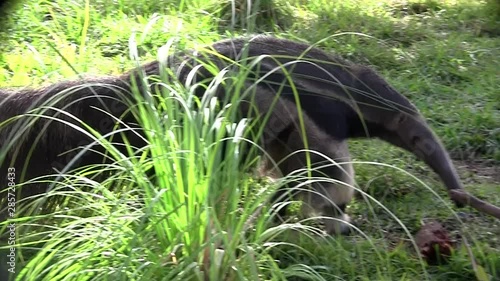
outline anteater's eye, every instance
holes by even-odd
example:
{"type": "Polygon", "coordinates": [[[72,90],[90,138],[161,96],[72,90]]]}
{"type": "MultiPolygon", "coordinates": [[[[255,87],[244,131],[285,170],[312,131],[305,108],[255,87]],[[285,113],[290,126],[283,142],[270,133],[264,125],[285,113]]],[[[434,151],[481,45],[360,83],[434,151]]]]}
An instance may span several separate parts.
{"type": "Polygon", "coordinates": [[[406,121],[407,117],[407,115],[402,113],[398,115],[398,125],[399,125],[406,121]]]}
{"type": "Polygon", "coordinates": [[[416,145],[420,142],[421,138],[418,136],[416,135],[411,138],[411,143],[412,147],[418,146],[416,145]]]}

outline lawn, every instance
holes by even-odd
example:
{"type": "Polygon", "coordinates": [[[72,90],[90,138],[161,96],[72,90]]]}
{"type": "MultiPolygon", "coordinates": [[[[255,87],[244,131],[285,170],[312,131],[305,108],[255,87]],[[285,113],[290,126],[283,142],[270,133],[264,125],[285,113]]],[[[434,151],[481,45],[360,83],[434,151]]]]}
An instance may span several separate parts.
{"type": "MultiPolygon", "coordinates": [[[[410,154],[377,140],[351,140],[350,145],[359,189],[377,200],[360,196],[347,208],[360,232],[346,237],[324,237],[314,222],[293,218],[286,224],[274,225],[267,201],[275,185],[238,169],[239,142],[225,148],[233,153],[219,154],[217,145],[224,136],[239,136],[241,123],[211,131],[211,125],[217,124],[218,110],[214,105],[205,115],[182,117],[184,126],[163,132],[168,137],[158,141],[162,148],[148,153],[159,157],[149,161],[143,159],[147,153],[131,152],[134,157],[121,159],[121,164],[104,168],[117,172],[102,184],[77,178],[78,184],[55,190],[53,196],[65,198],[51,213],[17,218],[17,251],[16,270],[20,280],[386,280],[500,280],[500,221],[468,208],[457,209],[451,203],[442,184],[429,168],[410,154]],[[423,224],[433,220],[441,221],[451,235],[456,250],[448,261],[438,265],[426,265],[415,249],[413,236],[423,224]],[[163,172],[158,184],[140,180],[148,164],[163,172]]],[[[351,0],[342,1],[300,0],[223,1],[219,0],[154,1],[112,0],[72,1],[54,0],[21,2],[2,23],[0,53],[0,87],[41,86],[80,76],[117,75],[137,65],[157,58],[159,48],[167,43],[172,44],[168,52],[206,45],[221,39],[247,34],[264,33],[317,44],[320,48],[374,68],[418,107],[450,153],[468,192],[500,206],[500,4],[493,0],[485,1],[447,0],[443,1],[351,0]]],[[[172,116],[178,116],[187,103],[167,101],[156,106],[172,116]]],[[[146,125],[157,129],[154,114],[145,112],[146,125]]],[[[180,85],[174,85],[180,96],[188,92],[180,85]]],[[[0,245],[3,263],[5,247],[0,245]]]]}

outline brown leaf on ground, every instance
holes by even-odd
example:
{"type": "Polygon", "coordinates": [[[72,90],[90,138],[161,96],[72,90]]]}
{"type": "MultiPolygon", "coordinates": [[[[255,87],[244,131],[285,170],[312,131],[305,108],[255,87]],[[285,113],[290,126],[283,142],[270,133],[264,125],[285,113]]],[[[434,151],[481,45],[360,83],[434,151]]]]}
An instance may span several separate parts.
{"type": "Polygon", "coordinates": [[[446,261],[450,257],[453,250],[453,243],[450,239],[447,230],[438,222],[433,221],[425,224],[420,229],[415,236],[415,240],[421,255],[426,260],[428,264],[438,264],[446,261]]]}

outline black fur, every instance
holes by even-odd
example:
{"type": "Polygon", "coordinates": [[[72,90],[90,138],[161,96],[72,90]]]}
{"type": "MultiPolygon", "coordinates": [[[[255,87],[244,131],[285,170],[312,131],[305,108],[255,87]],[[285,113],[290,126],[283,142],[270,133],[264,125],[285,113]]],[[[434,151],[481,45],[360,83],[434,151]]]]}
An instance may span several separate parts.
{"type": "MultiPolygon", "coordinates": [[[[0,157],[2,174],[10,166],[21,172],[26,164],[26,173],[23,180],[50,173],[65,166],[71,158],[63,152],[92,142],[92,139],[77,131],[69,125],[43,118],[27,126],[28,118],[16,116],[30,112],[40,112],[40,105],[49,104],[77,117],[103,134],[114,134],[116,120],[95,108],[100,108],[133,127],[137,127],[135,117],[127,110],[134,105],[130,92],[130,82],[144,86],[138,73],[142,72],[148,75],[158,75],[164,65],[173,71],[181,82],[187,83],[188,74],[202,61],[211,63],[230,72],[249,71],[248,85],[257,84],[257,92],[273,96],[277,94],[286,101],[284,107],[294,107],[297,93],[306,118],[313,129],[308,137],[313,138],[326,132],[332,141],[330,146],[337,145],[342,148],[340,153],[333,152],[326,155],[348,157],[348,149],[342,142],[348,138],[361,137],[378,137],[412,152],[422,159],[438,173],[450,190],[462,187],[446,151],[410,101],[390,86],[384,79],[367,67],[356,65],[306,44],[264,36],[221,41],[193,54],[185,52],[171,56],[164,62],[155,61],[117,77],[64,82],[42,89],[13,92],[0,89],[0,157]],[[27,130],[22,138],[13,141],[13,137],[23,130],[27,130]],[[35,147],[30,158],[30,149],[35,142],[35,147]]],[[[299,143],[287,143],[295,132],[288,125],[276,131],[272,136],[285,143],[299,147],[299,143]]],[[[134,146],[140,147],[145,144],[140,135],[140,129],[124,132],[134,146]]],[[[89,152],[75,166],[101,162],[103,158],[99,154],[89,152]]],[[[214,75],[203,67],[197,70],[196,81],[208,84],[214,75]]],[[[44,116],[65,116],[51,109],[43,111],[44,116]]],[[[329,140],[324,139],[318,149],[328,151],[329,140]]],[[[257,106],[262,113],[272,109],[263,107],[257,100],[257,106]]],[[[279,124],[271,121],[266,126],[272,130],[279,124]]],[[[67,115],[63,119],[73,124],[78,123],[67,115]]],[[[6,180],[3,175],[0,181],[0,187],[6,187],[6,180]]],[[[36,193],[44,191],[43,186],[31,190],[36,193]]],[[[329,171],[330,177],[339,178],[335,171],[329,171]]],[[[344,208],[348,201],[336,202],[344,208]]],[[[277,114],[275,119],[291,118],[277,114]]],[[[120,143],[120,134],[115,134],[116,141],[120,143]]],[[[199,87],[199,96],[204,94],[203,88],[199,87]]],[[[289,168],[279,167],[289,173],[289,168]]],[[[274,146],[269,150],[280,150],[274,146]]],[[[298,168],[295,163],[289,167],[298,168]]],[[[292,120],[299,113],[294,113],[292,120]]]]}
{"type": "MultiPolygon", "coordinates": [[[[370,68],[354,64],[307,44],[265,36],[250,37],[222,41],[204,49],[196,51],[195,55],[187,54],[170,57],[166,63],[169,67],[174,68],[181,80],[185,80],[189,72],[202,61],[216,65],[221,69],[232,71],[251,71],[250,76],[262,86],[268,88],[286,98],[295,102],[294,87],[298,93],[301,106],[316,124],[333,137],[339,139],[358,137],[378,137],[413,153],[428,164],[441,178],[448,189],[459,189],[463,188],[459,178],[446,150],[427,124],[414,105],[386,82],[383,78],[370,68]]],[[[158,73],[160,65],[157,61],[144,66],[145,73],[158,73]]],[[[202,67],[198,72],[198,80],[210,80],[214,75],[202,67]]]]}
{"type": "MultiPolygon", "coordinates": [[[[123,77],[110,77],[106,78],[61,82],[42,89],[25,89],[17,92],[0,90],[0,167],[1,207],[0,218],[4,219],[6,213],[4,208],[7,196],[7,185],[12,181],[16,183],[17,202],[21,202],[21,198],[42,193],[49,187],[44,183],[40,183],[21,186],[19,184],[39,176],[56,175],[59,170],[81,167],[91,164],[97,164],[105,162],[105,149],[99,145],[92,145],[96,138],[87,130],[76,129],[84,124],[98,131],[125,153],[125,147],[121,144],[124,135],[134,147],[142,147],[146,143],[139,134],[140,130],[137,126],[133,115],[128,112],[133,106],[129,92],[131,88],[123,77]],[[15,179],[9,180],[6,175],[10,168],[15,168],[15,179]],[[84,147],[88,150],[80,157],[74,158],[84,147]],[[116,117],[122,121],[124,125],[117,125],[116,117]],[[71,166],[67,166],[69,162],[73,162],[71,166]]],[[[17,215],[22,214],[17,210],[17,215]]]]}
{"type": "MultiPolygon", "coordinates": [[[[371,115],[377,115],[378,111],[406,112],[410,114],[417,114],[417,109],[403,96],[396,91],[382,78],[371,69],[361,65],[357,65],[322,51],[307,44],[265,36],[258,36],[251,38],[244,38],[221,41],[208,48],[209,52],[198,51],[194,59],[190,59],[191,55],[171,57],[167,65],[176,67],[181,66],[176,71],[183,80],[193,67],[199,65],[201,61],[215,63],[221,70],[228,67],[234,71],[244,68],[254,60],[259,60],[258,64],[254,66],[250,75],[254,79],[265,78],[259,83],[291,100],[294,100],[292,86],[297,88],[302,106],[313,120],[328,133],[337,138],[344,138],[374,136],[384,129],[380,126],[385,120],[381,120],[371,115]],[[228,58],[238,63],[232,64],[228,63],[228,58]],[[208,53],[214,51],[219,55],[214,55],[208,53]],[[356,112],[355,107],[359,107],[360,113],[356,112]],[[285,70],[291,81],[286,77],[285,70]],[[369,126],[368,130],[363,126],[369,126]],[[180,65],[179,61],[185,62],[180,65]]],[[[155,61],[145,66],[146,74],[154,74],[159,72],[159,63],[155,61]]],[[[212,73],[202,68],[200,72],[199,80],[212,77],[212,73]]]]}

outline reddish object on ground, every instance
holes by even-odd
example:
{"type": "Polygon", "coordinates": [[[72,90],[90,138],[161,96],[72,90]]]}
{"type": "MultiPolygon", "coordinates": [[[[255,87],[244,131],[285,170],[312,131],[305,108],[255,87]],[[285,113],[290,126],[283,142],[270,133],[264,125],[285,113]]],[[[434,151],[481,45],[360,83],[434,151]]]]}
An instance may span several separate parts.
{"type": "Polygon", "coordinates": [[[438,264],[444,262],[450,257],[453,249],[453,242],[449,238],[447,230],[438,222],[433,221],[425,224],[417,233],[415,236],[415,240],[418,247],[422,256],[427,262],[429,264],[438,264]]]}

